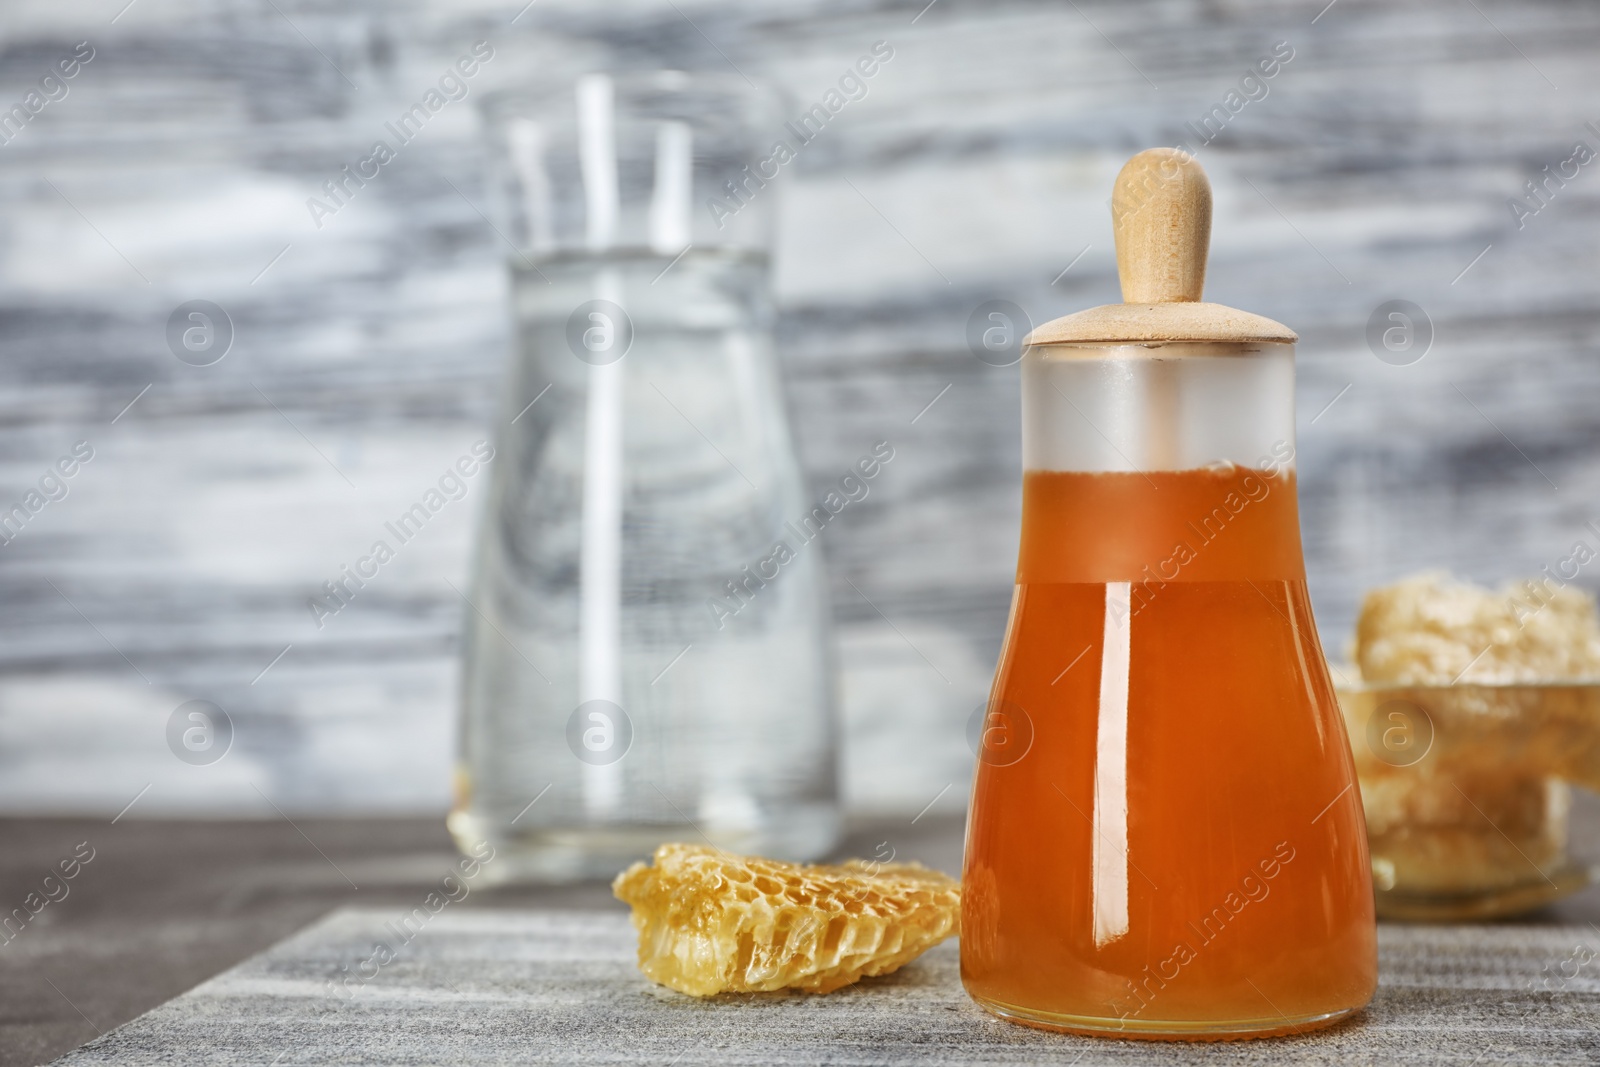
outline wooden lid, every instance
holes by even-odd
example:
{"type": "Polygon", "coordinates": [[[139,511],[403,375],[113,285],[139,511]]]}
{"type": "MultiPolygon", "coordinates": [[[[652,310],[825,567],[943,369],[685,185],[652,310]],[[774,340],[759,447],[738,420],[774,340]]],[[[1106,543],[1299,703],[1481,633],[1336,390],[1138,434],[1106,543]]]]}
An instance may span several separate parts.
{"type": "Polygon", "coordinates": [[[1152,344],[1171,342],[1294,343],[1298,336],[1286,326],[1265,317],[1201,301],[1209,246],[1212,205],[1210,185],[1202,168],[1192,155],[1177,149],[1157,148],[1138,153],[1123,167],[1115,183],[1112,206],[1119,274],[1125,303],[1097,307],[1053,320],[1033,330],[1024,343],[1028,345],[1117,343],[1152,344]]]}

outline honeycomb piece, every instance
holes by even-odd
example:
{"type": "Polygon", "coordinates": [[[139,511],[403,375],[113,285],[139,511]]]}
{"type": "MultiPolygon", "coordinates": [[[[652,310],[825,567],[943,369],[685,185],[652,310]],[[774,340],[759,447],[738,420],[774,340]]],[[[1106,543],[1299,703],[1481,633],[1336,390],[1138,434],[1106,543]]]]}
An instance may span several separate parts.
{"type": "Polygon", "coordinates": [[[1360,692],[1341,691],[1340,703],[1352,739],[1357,770],[1364,780],[1391,777],[1410,781],[1421,775],[1451,779],[1499,777],[1506,781],[1552,776],[1600,792],[1600,686],[1572,683],[1493,685],[1463,684],[1452,686],[1374,686],[1360,692]],[[1426,757],[1413,767],[1386,763],[1381,745],[1374,748],[1374,736],[1383,736],[1370,720],[1376,715],[1382,721],[1432,731],[1426,757]],[[1403,718],[1393,718],[1397,708],[1403,718]]]}
{"type": "Polygon", "coordinates": [[[665,843],[656,850],[653,867],[637,862],[613,881],[614,894],[632,907],[632,920],[640,936],[638,954],[640,970],[653,981],[693,996],[791,989],[825,994],[867,976],[890,973],[959,930],[960,886],[956,880],[917,865],[852,861],[842,866],[806,866],[752,857],[739,857],[701,846],[665,843]]]}
{"type": "Polygon", "coordinates": [[[1593,597],[1573,587],[1557,588],[1531,580],[1495,592],[1453,580],[1440,572],[1429,572],[1367,593],[1357,623],[1355,654],[1365,682],[1437,685],[1458,683],[1505,684],[1600,678],[1600,626],[1593,597]]]}
{"type": "Polygon", "coordinates": [[[1476,778],[1405,778],[1393,776],[1360,779],[1372,855],[1386,859],[1392,866],[1389,877],[1408,892],[1456,892],[1494,890],[1546,878],[1565,862],[1570,798],[1565,783],[1553,778],[1508,778],[1498,775],[1476,778]]]}

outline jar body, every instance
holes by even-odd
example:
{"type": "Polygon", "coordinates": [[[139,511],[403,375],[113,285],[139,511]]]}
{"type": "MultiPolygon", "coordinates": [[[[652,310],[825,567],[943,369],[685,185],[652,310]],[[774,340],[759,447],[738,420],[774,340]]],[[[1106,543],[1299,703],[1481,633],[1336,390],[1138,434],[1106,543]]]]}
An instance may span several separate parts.
{"type": "Polygon", "coordinates": [[[1162,345],[1030,348],[1023,361],[1024,509],[1017,587],[982,740],[969,820],[964,881],[962,971],[970,995],[999,1015],[1034,1025],[1130,1037],[1229,1038],[1293,1031],[1331,1022],[1365,1005],[1376,986],[1375,929],[1365,830],[1349,747],[1312,619],[1300,546],[1293,466],[1293,348],[1288,345],[1162,345]]]}

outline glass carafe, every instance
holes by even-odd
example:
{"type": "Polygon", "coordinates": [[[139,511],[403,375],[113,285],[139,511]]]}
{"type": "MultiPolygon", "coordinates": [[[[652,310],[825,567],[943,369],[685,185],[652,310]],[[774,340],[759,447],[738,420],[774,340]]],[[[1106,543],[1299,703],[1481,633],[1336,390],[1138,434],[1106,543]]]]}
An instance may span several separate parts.
{"type": "Polygon", "coordinates": [[[828,604],[819,548],[797,537],[811,508],[791,436],[771,336],[768,239],[773,198],[742,173],[766,148],[762,131],[778,124],[770,100],[740,79],[663,72],[605,76],[497,97],[486,108],[495,142],[504,231],[517,247],[509,263],[516,346],[496,435],[491,494],[480,532],[467,616],[457,802],[448,825],[463,849],[495,848],[490,878],[550,880],[609,877],[665,840],[707,841],[734,851],[809,860],[831,848],[839,826],[828,604]],[[747,180],[739,199],[723,188],[747,180]]]}
{"type": "Polygon", "coordinates": [[[1293,333],[1270,320],[1198,302],[1209,224],[1209,190],[1196,163],[1172,153],[1142,153],[1118,179],[1118,243],[1127,302],[1041,326],[1022,359],[1023,517],[1017,584],[982,741],[968,828],[961,954],[963,979],[972,996],[995,1014],[1032,1025],[1121,1036],[1223,1038],[1289,1032],[1329,1023],[1362,1007],[1376,988],[1375,929],[1364,825],[1350,752],[1312,617],[1301,552],[1294,468],[1293,333]],[[1128,179],[1161,164],[1170,172],[1130,205],[1128,179]],[[1169,264],[1186,256],[1199,263],[1173,277],[1169,264]]]}

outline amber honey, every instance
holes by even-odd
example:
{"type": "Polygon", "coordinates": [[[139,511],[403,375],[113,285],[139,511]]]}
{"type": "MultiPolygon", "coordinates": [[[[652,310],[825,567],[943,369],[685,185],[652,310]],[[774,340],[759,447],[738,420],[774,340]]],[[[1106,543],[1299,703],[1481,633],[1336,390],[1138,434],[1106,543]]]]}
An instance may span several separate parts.
{"type": "Polygon", "coordinates": [[[1276,464],[1271,472],[1234,467],[1149,473],[1026,471],[1018,585],[987,719],[969,823],[962,924],[962,974],[969,992],[989,1009],[1020,1022],[1075,1031],[1138,1037],[1238,1038],[1288,1032],[1330,1023],[1365,1005],[1377,985],[1373,900],[1361,807],[1348,744],[1313,622],[1303,571],[1293,470],[1276,464]]]}

